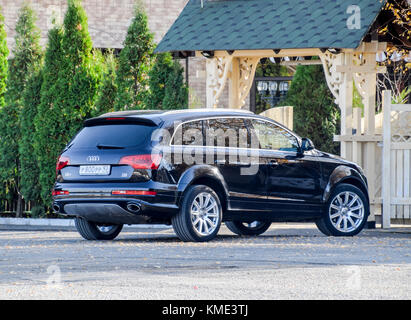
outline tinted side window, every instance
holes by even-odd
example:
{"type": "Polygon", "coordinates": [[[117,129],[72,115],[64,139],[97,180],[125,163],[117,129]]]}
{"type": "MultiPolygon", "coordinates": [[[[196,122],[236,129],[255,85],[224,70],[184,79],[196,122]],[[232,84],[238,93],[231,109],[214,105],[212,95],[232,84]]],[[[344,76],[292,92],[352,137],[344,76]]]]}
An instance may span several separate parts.
{"type": "Polygon", "coordinates": [[[273,123],[265,121],[253,119],[252,121],[253,128],[258,139],[259,140],[261,149],[275,150],[288,151],[293,151],[297,152],[298,148],[298,142],[296,138],[286,130],[278,126],[273,123]]]}
{"type": "Polygon", "coordinates": [[[178,127],[173,139],[172,145],[184,145],[199,146],[203,146],[203,121],[199,120],[200,121],[193,121],[185,123],[178,127]]]}
{"type": "Polygon", "coordinates": [[[247,148],[249,140],[247,128],[243,119],[241,118],[222,118],[220,119],[208,119],[208,126],[206,130],[206,146],[232,147],[247,148]]]}

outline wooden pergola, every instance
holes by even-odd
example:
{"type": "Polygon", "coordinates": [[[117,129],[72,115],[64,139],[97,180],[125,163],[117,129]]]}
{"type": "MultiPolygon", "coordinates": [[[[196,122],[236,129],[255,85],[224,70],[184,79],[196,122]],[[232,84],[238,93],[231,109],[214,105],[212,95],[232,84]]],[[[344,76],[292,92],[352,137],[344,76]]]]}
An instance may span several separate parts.
{"type": "Polygon", "coordinates": [[[334,138],[341,143],[341,156],[347,159],[361,164],[368,179],[372,214],[369,221],[374,221],[374,209],[378,202],[376,198],[378,181],[376,163],[377,142],[382,140],[381,135],[375,135],[375,118],[377,83],[376,74],[386,72],[386,67],[379,67],[375,56],[387,50],[388,43],[379,40],[373,26],[385,2],[374,0],[358,0],[354,7],[351,0],[330,1],[324,0],[287,1],[258,0],[242,1],[213,0],[203,1],[191,0],[160,43],[156,51],[172,51],[183,57],[193,56],[206,58],[206,94],[207,108],[216,108],[219,104],[219,100],[226,86],[228,86],[230,108],[243,108],[251,88],[258,63],[263,58],[298,58],[297,64],[322,64],[328,86],[341,110],[341,134],[334,138]],[[353,108],[353,88],[354,84],[360,94],[364,105],[364,110],[353,108]],[[363,112],[363,126],[360,125],[363,112]],[[319,56],[319,60],[311,59],[319,56]]]}

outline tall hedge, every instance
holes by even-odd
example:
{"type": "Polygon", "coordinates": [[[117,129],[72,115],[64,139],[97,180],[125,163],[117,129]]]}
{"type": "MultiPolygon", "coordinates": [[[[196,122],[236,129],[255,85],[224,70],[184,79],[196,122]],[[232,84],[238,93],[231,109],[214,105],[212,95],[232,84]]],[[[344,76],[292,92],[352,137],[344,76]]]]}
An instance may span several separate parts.
{"type": "Polygon", "coordinates": [[[88,29],[86,14],[79,0],[69,0],[63,26],[63,33],[59,44],[60,33],[55,29],[52,35],[55,43],[50,43],[48,49],[48,56],[46,57],[44,87],[42,91],[41,103],[36,121],[37,138],[36,147],[40,170],[41,197],[46,205],[50,205],[51,199],[51,191],[55,177],[55,163],[62,149],[81,127],[84,119],[91,116],[101,81],[102,75],[101,64],[95,64],[92,49],[92,44],[88,29]],[[57,68],[58,74],[49,68],[57,68]],[[55,83],[50,83],[51,79],[56,79],[55,83]],[[49,61],[52,55],[55,61],[49,61]],[[56,60],[60,64],[55,66],[56,60]]]}
{"type": "Polygon", "coordinates": [[[7,182],[9,186],[14,192],[18,198],[16,213],[17,217],[22,216],[23,205],[22,200],[20,163],[18,155],[19,142],[21,139],[21,131],[26,129],[19,126],[19,116],[22,109],[22,97],[29,78],[40,62],[42,57],[42,51],[39,43],[40,33],[35,24],[36,19],[33,10],[26,4],[20,9],[18,20],[16,24],[15,46],[12,52],[13,56],[9,63],[9,74],[7,82],[7,91],[5,96],[6,104],[1,113],[0,118],[0,135],[2,139],[0,146],[0,176],[3,182],[7,182]]]}
{"type": "Polygon", "coordinates": [[[181,109],[188,108],[188,89],[185,83],[183,74],[184,70],[180,63],[174,60],[171,72],[169,74],[165,85],[165,89],[163,103],[163,109],[181,109]]]}
{"type": "Polygon", "coordinates": [[[53,170],[56,159],[54,147],[62,145],[63,141],[60,132],[60,124],[58,121],[61,115],[58,109],[55,105],[58,95],[58,88],[57,84],[59,76],[59,69],[63,61],[64,53],[62,49],[62,43],[63,31],[61,27],[57,26],[49,30],[48,37],[48,43],[45,55],[44,67],[42,71],[43,81],[41,88],[40,99],[40,103],[34,121],[35,126],[34,141],[34,149],[39,169],[39,177],[40,195],[45,204],[48,201],[50,192],[49,185],[52,178],[54,177],[53,170]]]}
{"type": "Polygon", "coordinates": [[[146,105],[147,109],[179,109],[188,107],[188,89],[185,83],[183,74],[184,70],[178,62],[173,60],[170,53],[160,53],[155,56],[154,63],[152,68],[149,73],[149,93],[146,99],[146,105]]]}
{"type": "Polygon", "coordinates": [[[318,65],[312,66],[298,66],[286,98],[281,104],[284,105],[289,105],[294,107],[294,129],[300,136],[310,138],[314,143],[317,148],[323,151],[339,154],[339,144],[333,141],[333,135],[338,133],[339,129],[339,108],[334,102],[332,94],[327,86],[322,66],[318,65]]]}
{"type": "Polygon", "coordinates": [[[43,75],[41,69],[33,73],[29,80],[24,92],[22,101],[23,107],[19,119],[21,129],[21,139],[19,143],[19,152],[21,180],[21,193],[26,201],[32,201],[35,203],[39,203],[41,199],[40,195],[39,174],[40,174],[34,148],[35,128],[34,120],[37,114],[41,99],[41,91],[43,80],[43,75]]]}
{"type": "MultiPolygon", "coordinates": [[[[7,45],[7,35],[5,29],[4,18],[1,13],[2,9],[0,6],[0,115],[1,117],[3,107],[5,106],[5,98],[4,98],[6,90],[6,86],[8,71],[8,60],[9,51],[7,45]]],[[[6,184],[3,180],[0,180],[0,210],[3,210],[3,201],[7,199],[7,195],[6,184]]],[[[0,137],[0,144],[3,143],[1,134],[0,137]]]]}
{"type": "Polygon", "coordinates": [[[118,89],[115,101],[115,110],[132,109],[145,109],[144,102],[148,93],[148,73],[151,67],[154,47],[153,36],[150,32],[148,26],[148,19],[142,4],[140,3],[135,6],[135,15],[128,30],[124,43],[124,47],[120,53],[119,60],[119,65],[117,75],[117,85],[118,89]]]}
{"type": "Polygon", "coordinates": [[[97,116],[102,114],[108,112],[114,111],[114,107],[117,90],[116,76],[117,66],[118,65],[117,60],[113,52],[110,52],[104,56],[103,67],[104,71],[103,80],[100,91],[99,90],[97,101],[95,107],[93,116],[97,116]]]}
{"type": "Polygon", "coordinates": [[[0,109],[4,107],[5,103],[4,98],[6,90],[6,85],[8,73],[8,59],[9,51],[7,45],[7,35],[5,29],[4,18],[1,13],[2,9],[0,6],[0,109]]]}

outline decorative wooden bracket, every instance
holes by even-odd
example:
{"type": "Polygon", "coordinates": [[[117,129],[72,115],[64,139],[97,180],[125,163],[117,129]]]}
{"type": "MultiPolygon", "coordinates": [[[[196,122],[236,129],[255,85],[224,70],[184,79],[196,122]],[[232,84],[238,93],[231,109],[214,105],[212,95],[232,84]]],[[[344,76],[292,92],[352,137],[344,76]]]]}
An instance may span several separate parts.
{"type": "Polygon", "coordinates": [[[252,86],[255,74],[256,69],[261,58],[240,58],[239,69],[240,73],[239,86],[239,93],[238,91],[239,99],[239,107],[245,106],[245,100],[247,97],[252,86]]]}
{"type": "Polygon", "coordinates": [[[343,82],[343,76],[341,72],[337,72],[337,65],[341,65],[343,63],[342,58],[343,60],[343,54],[334,54],[328,51],[323,52],[319,56],[322,62],[324,70],[326,80],[327,84],[335,99],[335,102],[338,106],[340,103],[340,86],[343,82]]]}
{"type": "Polygon", "coordinates": [[[233,57],[229,55],[221,57],[215,57],[207,60],[206,64],[207,80],[207,86],[206,90],[207,96],[207,108],[217,108],[218,100],[222,93],[225,87],[229,73],[230,68],[232,64],[233,57]]]}

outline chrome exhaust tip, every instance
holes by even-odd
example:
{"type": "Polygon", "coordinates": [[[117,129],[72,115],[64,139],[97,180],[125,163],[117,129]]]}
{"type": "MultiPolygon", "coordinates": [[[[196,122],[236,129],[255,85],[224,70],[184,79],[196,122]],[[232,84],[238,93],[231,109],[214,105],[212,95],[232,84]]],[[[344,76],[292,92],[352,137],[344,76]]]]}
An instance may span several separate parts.
{"type": "Polygon", "coordinates": [[[59,213],[60,211],[60,206],[57,204],[53,204],[52,208],[53,208],[54,213],[59,213]]]}
{"type": "Polygon", "coordinates": [[[141,209],[141,205],[137,203],[128,203],[127,206],[128,211],[130,211],[132,213],[138,213],[141,209]]]}

